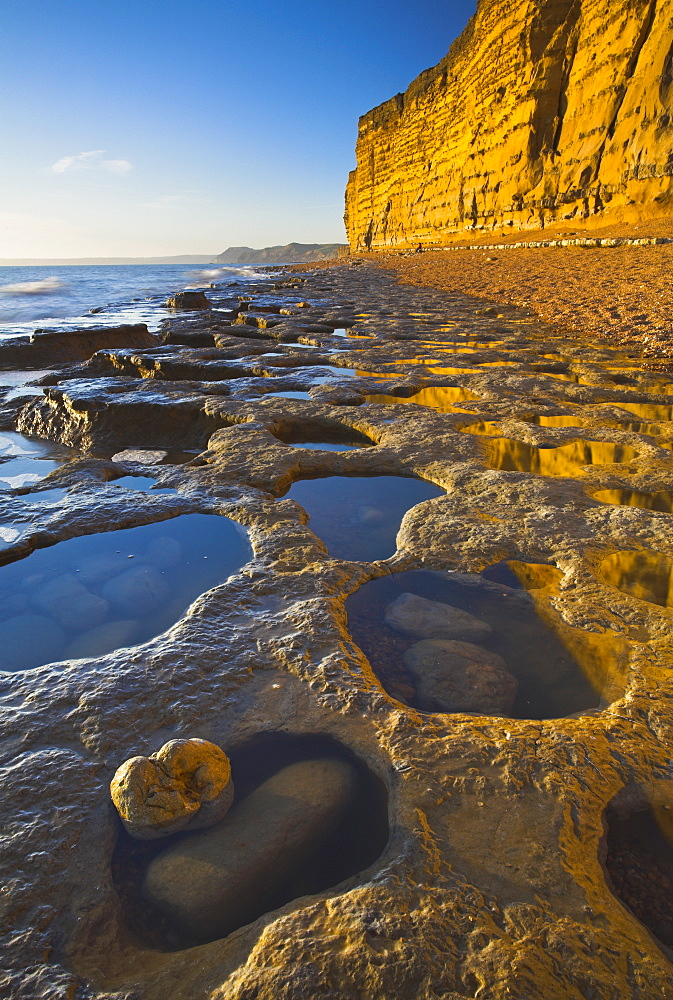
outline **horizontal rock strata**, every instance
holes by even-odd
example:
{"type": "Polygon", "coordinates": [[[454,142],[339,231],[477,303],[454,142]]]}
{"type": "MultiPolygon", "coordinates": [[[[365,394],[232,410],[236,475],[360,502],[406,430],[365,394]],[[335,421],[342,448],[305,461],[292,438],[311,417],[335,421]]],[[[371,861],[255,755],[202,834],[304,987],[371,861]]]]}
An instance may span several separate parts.
{"type": "Polygon", "coordinates": [[[360,118],[356,169],[351,173],[346,196],[346,224],[351,250],[443,243],[451,233],[500,227],[537,228],[565,221],[581,221],[583,228],[665,215],[671,212],[673,108],[673,3],[669,0],[543,0],[481,0],[470,24],[439,65],[422,73],[405,91],[360,118]]]}

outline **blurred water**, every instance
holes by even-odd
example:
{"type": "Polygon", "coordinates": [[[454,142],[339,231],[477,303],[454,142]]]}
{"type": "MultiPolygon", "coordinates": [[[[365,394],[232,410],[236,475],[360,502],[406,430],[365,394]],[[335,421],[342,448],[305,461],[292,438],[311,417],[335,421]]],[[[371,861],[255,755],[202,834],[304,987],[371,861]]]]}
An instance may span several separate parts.
{"type": "Polygon", "coordinates": [[[187,287],[207,287],[212,283],[225,286],[230,283],[237,284],[269,276],[257,272],[253,266],[240,266],[193,269],[180,264],[164,265],[116,265],[0,266],[0,338],[33,332],[36,328],[61,329],[76,329],[118,325],[126,323],[147,323],[149,330],[155,330],[168,313],[163,304],[168,296],[187,287]]]}

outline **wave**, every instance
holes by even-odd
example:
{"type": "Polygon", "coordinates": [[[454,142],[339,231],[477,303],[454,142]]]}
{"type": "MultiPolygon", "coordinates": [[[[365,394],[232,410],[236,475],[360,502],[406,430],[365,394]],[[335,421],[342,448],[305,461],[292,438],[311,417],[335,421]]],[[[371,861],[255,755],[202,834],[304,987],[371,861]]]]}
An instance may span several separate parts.
{"type": "Polygon", "coordinates": [[[68,286],[57,277],[49,277],[40,280],[28,281],[0,286],[0,294],[11,296],[36,296],[45,295],[62,294],[66,291],[68,286]]]}
{"type": "Polygon", "coordinates": [[[268,278],[268,274],[264,272],[258,272],[254,269],[259,265],[235,265],[214,269],[207,269],[189,272],[185,275],[193,284],[189,287],[201,287],[208,284],[217,283],[236,276],[243,276],[247,279],[251,280],[268,278]]]}

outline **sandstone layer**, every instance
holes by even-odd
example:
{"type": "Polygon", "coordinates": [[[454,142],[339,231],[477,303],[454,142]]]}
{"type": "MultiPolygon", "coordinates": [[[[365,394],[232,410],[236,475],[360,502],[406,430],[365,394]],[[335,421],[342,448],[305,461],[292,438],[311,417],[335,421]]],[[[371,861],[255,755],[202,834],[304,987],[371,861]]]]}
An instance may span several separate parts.
{"type": "MultiPolygon", "coordinates": [[[[225,320],[216,290],[213,310],[171,318],[153,347],[104,349],[83,364],[51,374],[41,398],[5,401],[0,411],[4,425],[77,447],[80,453],[33,488],[0,493],[3,523],[18,525],[16,538],[0,552],[3,564],[68,539],[200,513],[228,516],[247,528],[254,554],[238,572],[200,596],[170,629],[134,647],[3,675],[0,686],[3,903],[0,992],[13,1000],[336,1000],[389,997],[405,1000],[656,1000],[673,995],[671,903],[652,857],[613,866],[606,837],[622,816],[654,810],[664,818],[673,806],[673,645],[671,628],[673,375],[648,371],[639,352],[577,341],[527,312],[461,294],[399,285],[379,268],[346,265],[308,274],[301,288],[259,284],[225,320]],[[343,839],[354,860],[348,873],[297,893],[225,936],[191,947],[161,939],[159,922],[136,920],[143,866],[124,855],[124,833],[109,797],[109,782],[125,758],[150,755],[169,740],[195,737],[213,742],[231,757],[234,783],[269,733],[313,747],[306,759],[321,759],[335,745],[385,791],[378,808],[385,833],[374,854],[356,854],[357,840],[372,824],[363,807],[343,839]],[[419,572],[498,606],[489,625],[511,643],[502,657],[530,698],[549,693],[548,710],[427,711],[417,706],[407,677],[387,677],[380,665],[394,660],[379,631],[369,654],[356,642],[350,600],[371,585],[386,585],[419,572]],[[390,559],[341,559],[331,555],[300,504],[285,495],[294,483],[326,477],[421,477],[443,492],[407,510],[390,559]],[[570,653],[582,674],[579,702],[556,712],[570,653]],[[114,485],[115,478],[150,474],[173,493],[134,492],[114,485]],[[160,464],[168,446],[200,452],[160,464]],[[48,488],[65,491],[58,505],[40,501],[48,488]],[[506,562],[509,585],[487,576],[506,562]]],[[[363,538],[370,520],[348,521],[345,526],[363,538]]],[[[417,627],[385,641],[419,642],[417,627]]],[[[469,640],[478,646],[492,641],[485,629],[469,640]]]]}
{"type": "Polygon", "coordinates": [[[422,73],[408,89],[360,118],[356,168],[350,175],[346,197],[346,227],[352,251],[414,245],[440,245],[464,230],[538,228],[560,223],[597,226],[670,214],[672,201],[673,2],[667,0],[480,0],[475,16],[439,65],[422,73]]]}

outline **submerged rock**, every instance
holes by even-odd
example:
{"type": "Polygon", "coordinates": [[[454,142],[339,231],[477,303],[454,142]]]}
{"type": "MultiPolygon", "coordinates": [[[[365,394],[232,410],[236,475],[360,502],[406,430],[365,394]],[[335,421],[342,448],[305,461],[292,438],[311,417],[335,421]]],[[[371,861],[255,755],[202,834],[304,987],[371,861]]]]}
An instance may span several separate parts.
{"type": "Polygon", "coordinates": [[[490,625],[476,618],[463,610],[409,593],[404,593],[386,608],[385,620],[388,625],[397,631],[426,639],[451,639],[467,641],[480,641],[489,637],[492,631],[490,625]]]}
{"type": "Polygon", "coordinates": [[[96,585],[122,573],[128,566],[128,557],[120,553],[107,553],[83,558],[75,567],[78,581],[85,585],[96,585]]]}
{"type": "Polygon", "coordinates": [[[143,894],[168,917],[181,932],[196,940],[210,940],[227,934],[258,916],[273,905],[279,889],[321,844],[344,814],[355,790],[356,776],[352,766],[334,757],[301,762],[285,768],[266,781],[233,810],[217,828],[189,837],[158,855],[148,867],[143,885],[143,894]]]}
{"type": "Polygon", "coordinates": [[[0,670],[13,671],[32,668],[59,659],[65,642],[65,632],[52,618],[34,614],[21,614],[0,622],[0,670]]]}
{"type": "Polygon", "coordinates": [[[413,645],[404,654],[404,663],[416,680],[419,705],[425,710],[444,712],[474,712],[488,714],[506,715],[512,710],[519,684],[500,656],[470,643],[448,640],[424,640],[413,645]]]}
{"type": "Polygon", "coordinates": [[[33,606],[50,615],[64,628],[76,631],[82,631],[101,624],[107,615],[109,608],[108,601],[92,593],[72,574],[62,574],[37,588],[30,599],[33,606]]]}
{"type": "Polygon", "coordinates": [[[234,792],[230,764],[227,756],[217,745],[205,740],[194,738],[187,740],[171,740],[150,757],[136,756],[126,761],[116,772],[110,786],[112,800],[127,831],[135,838],[144,840],[153,839],[177,832],[186,828],[204,828],[220,821],[231,806],[234,792]]]}
{"type": "Polygon", "coordinates": [[[158,569],[152,566],[139,565],[109,580],[104,586],[102,592],[105,599],[122,614],[130,616],[148,614],[156,610],[166,601],[170,594],[170,589],[164,578],[158,569]]]}
{"type": "Polygon", "coordinates": [[[78,658],[102,656],[117,649],[131,644],[133,638],[138,630],[139,622],[135,620],[120,620],[105,623],[78,636],[66,649],[65,658],[78,658]]]}
{"type": "Polygon", "coordinates": [[[173,538],[166,536],[155,538],[149,545],[144,556],[145,560],[153,566],[159,569],[167,569],[176,565],[182,560],[183,552],[180,542],[173,538]]]}

